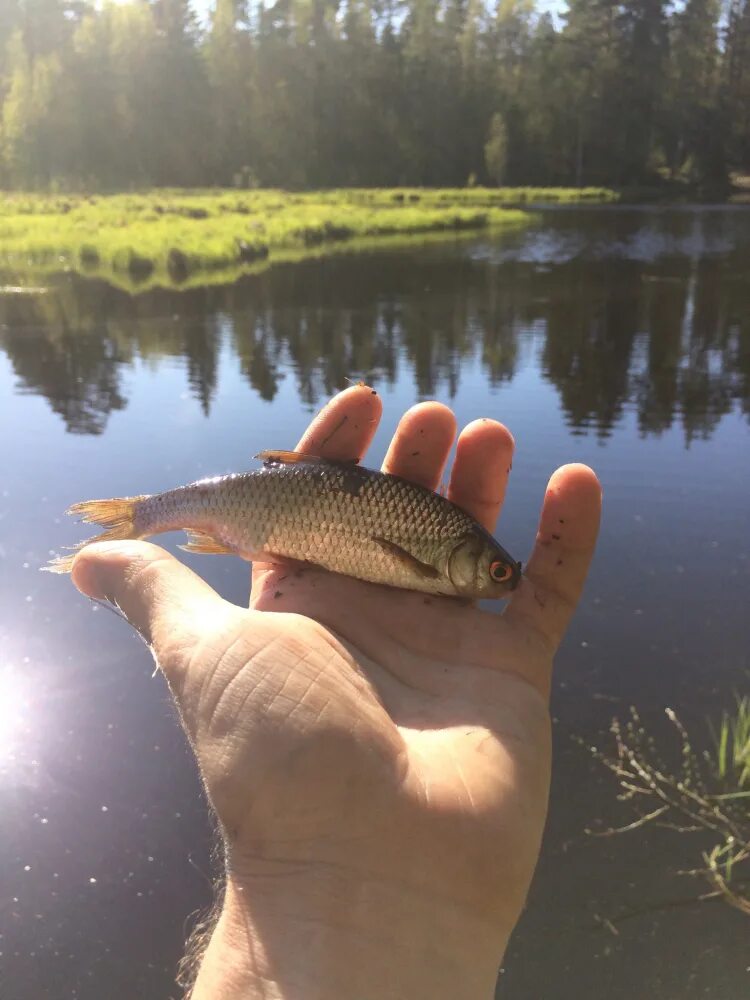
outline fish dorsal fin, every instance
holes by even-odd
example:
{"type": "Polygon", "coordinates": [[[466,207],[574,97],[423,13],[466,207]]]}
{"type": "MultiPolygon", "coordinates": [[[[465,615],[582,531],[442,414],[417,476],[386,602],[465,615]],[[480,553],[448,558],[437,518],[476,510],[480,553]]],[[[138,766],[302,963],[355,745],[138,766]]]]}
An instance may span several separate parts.
{"type": "Polygon", "coordinates": [[[440,577],[440,572],[432,565],[422,562],[406,550],[394,542],[384,538],[376,536],[372,536],[372,540],[380,546],[383,550],[396,557],[402,564],[418,574],[421,577],[427,579],[434,579],[440,577]]]}
{"type": "Polygon", "coordinates": [[[313,464],[339,466],[343,465],[350,466],[358,464],[358,459],[344,460],[334,460],[310,454],[295,451],[283,450],[264,450],[254,456],[265,464],[313,464]]]}

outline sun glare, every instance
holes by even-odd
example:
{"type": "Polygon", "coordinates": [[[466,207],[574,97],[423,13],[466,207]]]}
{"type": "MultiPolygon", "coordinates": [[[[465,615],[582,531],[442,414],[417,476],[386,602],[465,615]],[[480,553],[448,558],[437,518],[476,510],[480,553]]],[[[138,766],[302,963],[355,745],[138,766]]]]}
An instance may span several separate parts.
{"type": "Polygon", "coordinates": [[[0,664],[0,766],[5,763],[14,750],[28,720],[29,702],[26,679],[11,663],[0,664]]]}

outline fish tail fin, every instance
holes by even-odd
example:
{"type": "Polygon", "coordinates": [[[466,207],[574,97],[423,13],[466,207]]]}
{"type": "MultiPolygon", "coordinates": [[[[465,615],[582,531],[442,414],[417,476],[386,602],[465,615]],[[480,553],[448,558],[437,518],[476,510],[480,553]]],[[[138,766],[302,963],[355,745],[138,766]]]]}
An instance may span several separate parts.
{"type": "MultiPolygon", "coordinates": [[[[41,571],[59,574],[69,574],[72,570],[73,562],[77,551],[75,551],[68,555],[55,557],[49,561],[46,565],[41,567],[41,571]]],[[[79,550],[80,546],[75,546],[75,550],[79,550]]]]}
{"type": "Polygon", "coordinates": [[[67,513],[78,517],[85,523],[97,524],[105,529],[102,533],[75,545],[70,554],[54,558],[42,569],[46,571],[61,574],[71,572],[74,559],[78,551],[93,542],[122,540],[143,537],[135,528],[135,517],[137,504],[148,497],[141,496],[86,501],[74,504],[68,509],[67,513]]]}

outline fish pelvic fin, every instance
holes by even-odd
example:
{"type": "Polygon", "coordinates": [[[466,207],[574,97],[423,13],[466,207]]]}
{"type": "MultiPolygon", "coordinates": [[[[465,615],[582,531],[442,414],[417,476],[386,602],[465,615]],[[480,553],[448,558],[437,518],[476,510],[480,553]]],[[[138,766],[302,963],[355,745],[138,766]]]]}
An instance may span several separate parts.
{"type": "Polygon", "coordinates": [[[236,550],[231,548],[208,533],[194,529],[185,529],[188,537],[188,542],[178,547],[184,551],[205,554],[226,554],[237,555],[236,550]]]}
{"type": "Polygon", "coordinates": [[[105,530],[95,537],[85,540],[73,547],[70,554],[53,558],[42,570],[59,574],[70,573],[77,552],[93,542],[123,540],[141,537],[135,530],[134,522],[136,509],[140,501],[147,499],[146,495],[130,497],[87,501],[73,504],[66,513],[80,518],[83,522],[102,526],[105,530]]]}

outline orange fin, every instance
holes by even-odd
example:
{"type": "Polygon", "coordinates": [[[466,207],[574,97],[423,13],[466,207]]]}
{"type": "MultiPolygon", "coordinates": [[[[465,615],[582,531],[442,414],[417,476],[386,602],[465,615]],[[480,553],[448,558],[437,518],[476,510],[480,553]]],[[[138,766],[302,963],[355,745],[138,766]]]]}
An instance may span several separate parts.
{"type": "Polygon", "coordinates": [[[372,540],[376,542],[383,550],[393,555],[405,566],[414,571],[423,578],[430,579],[434,579],[439,577],[440,573],[434,566],[422,562],[410,553],[395,543],[382,537],[372,536],[372,540]]]}
{"type": "Polygon", "coordinates": [[[314,464],[337,465],[358,465],[358,459],[345,460],[335,460],[301,452],[282,450],[264,450],[254,456],[254,458],[262,460],[264,464],[314,464]]]}
{"type": "Polygon", "coordinates": [[[106,528],[103,532],[74,546],[72,555],[58,557],[52,560],[42,570],[55,573],[70,573],[77,551],[93,542],[139,538],[134,527],[134,520],[137,506],[142,500],[147,499],[146,495],[139,496],[87,501],[74,504],[68,509],[67,514],[78,516],[84,523],[96,524],[106,528]]]}
{"type": "Polygon", "coordinates": [[[69,555],[56,557],[52,559],[44,566],[40,567],[41,571],[59,574],[71,573],[74,560],[77,554],[77,546],[75,551],[69,555]]]}
{"type": "Polygon", "coordinates": [[[194,529],[185,529],[188,539],[187,543],[178,547],[187,552],[206,554],[229,554],[234,555],[238,554],[236,550],[229,547],[224,543],[216,539],[208,533],[194,529]]]}
{"type": "Polygon", "coordinates": [[[254,456],[254,458],[261,460],[266,464],[289,464],[312,463],[319,463],[325,461],[319,457],[289,450],[264,450],[254,456]]]}

